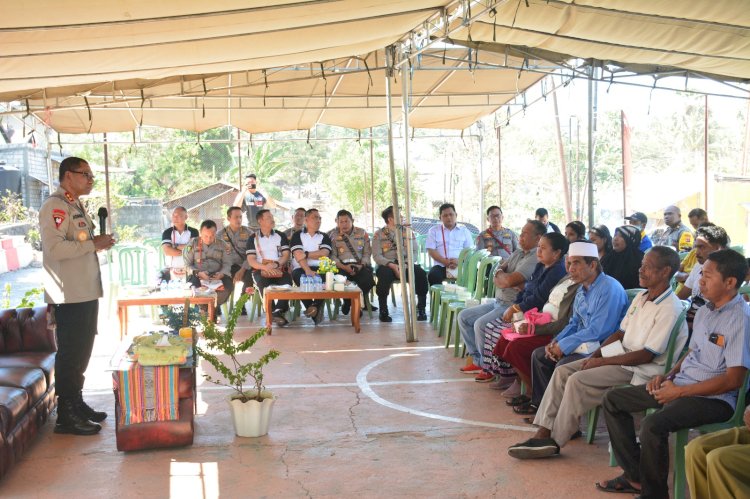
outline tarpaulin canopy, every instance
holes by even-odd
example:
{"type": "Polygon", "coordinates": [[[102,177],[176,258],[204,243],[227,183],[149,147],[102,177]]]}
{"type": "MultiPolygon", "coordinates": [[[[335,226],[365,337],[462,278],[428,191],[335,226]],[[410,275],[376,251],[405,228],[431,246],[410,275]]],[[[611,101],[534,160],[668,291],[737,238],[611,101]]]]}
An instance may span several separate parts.
{"type": "Polygon", "coordinates": [[[385,123],[385,47],[401,41],[410,60],[397,57],[410,78],[410,126],[461,129],[497,109],[561,64],[575,68],[574,58],[586,58],[635,72],[668,72],[674,69],[739,81],[750,77],[750,10],[745,0],[706,0],[683,2],[632,0],[529,1],[371,0],[217,0],[213,2],[124,0],[112,2],[42,0],[4,5],[0,23],[0,102],[20,101],[15,109],[28,110],[58,132],[75,133],[131,130],[143,124],[200,131],[228,124],[253,133],[310,128],[319,123],[360,129],[385,123]],[[423,50],[424,44],[435,39],[455,42],[447,50],[438,44],[423,50]]]}

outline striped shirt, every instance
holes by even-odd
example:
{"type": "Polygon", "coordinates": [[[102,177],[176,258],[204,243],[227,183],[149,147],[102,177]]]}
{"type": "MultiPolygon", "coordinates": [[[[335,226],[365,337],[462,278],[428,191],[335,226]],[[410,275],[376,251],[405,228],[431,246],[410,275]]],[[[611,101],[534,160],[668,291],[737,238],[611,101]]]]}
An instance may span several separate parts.
{"type": "Polygon", "coordinates": [[[258,262],[265,260],[279,261],[283,253],[290,250],[289,242],[284,234],[276,230],[272,230],[269,236],[263,235],[259,229],[250,238],[247,243],[247,247],[246,254],[255,256],[258,262]]]}
{"type": "MultiPolygon", "coordinates": [[[[690,345],[690,352],[681,364],[680,371],[675,375],[674,383],[679,386],[695,384],[723,375],[731,367],[743,367],[750,368],[750,307],[739,294],[719,309],[709,302],[696,313],[690,345]]],[[[737,389],[722,394],[705,396],[725,401],[733,407],[737,404],[737,389]]]]}
{"type": "MultiPolygon", "coordinates": [[[[298,251],[314,252],[320,249],[326,249],[330,252],[332,248],[331,240],[328,235],[318,231],[312,235],[306,231],[299,231],[294,234],[290,243],[292,253],[298,251]]],[[[308,258],[307,261],[308,266],[316,268],[319,266],[319,259],[308,258]]],[[[301,267],[297,260],[293,258],[293,270],[301,267]]]]}

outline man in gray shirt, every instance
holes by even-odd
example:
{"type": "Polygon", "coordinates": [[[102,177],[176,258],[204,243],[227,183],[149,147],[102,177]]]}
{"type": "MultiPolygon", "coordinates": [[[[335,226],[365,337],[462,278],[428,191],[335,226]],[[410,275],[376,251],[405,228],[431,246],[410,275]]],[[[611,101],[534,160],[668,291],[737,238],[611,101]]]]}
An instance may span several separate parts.
{"type": "Polygon", "coordinates": [[[536,249],[542,235],[546,234],[547,230],[542,222],[531,220],[524,225],[519,238],[519,247],[500,267],[494,277],[494,281],[496,288],[496,299],[494,303],[485,304],[465,309],[458,314],[458,324],[460,332],[470,358],[460,372],[465,373],[481,373],[482,355],[481,351],[484,341],[484,333],[485,327],[489,322],[502,317],[506,309],[513,304],[519,291],[531,276],[537,263],[536,249]]]}

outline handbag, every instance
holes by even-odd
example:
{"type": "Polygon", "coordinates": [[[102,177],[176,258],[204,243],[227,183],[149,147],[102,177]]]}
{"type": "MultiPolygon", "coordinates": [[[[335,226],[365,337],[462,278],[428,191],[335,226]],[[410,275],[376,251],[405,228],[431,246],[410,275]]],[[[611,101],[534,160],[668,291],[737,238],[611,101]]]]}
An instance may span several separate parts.
{"type": "MultiPolygon", "coordinates": [[[[284,274],[284,269],[280,267],[278,268],[269,270],[261,269],[260,272],[262,277],[267,278],[281,278],[284,274]]],[[[263,256],[260,241],[259,239],[256,249],[261,258],[261,264],[276,263],[278,264],[278,261],[274,260],[266,259],[263,256]]]]}

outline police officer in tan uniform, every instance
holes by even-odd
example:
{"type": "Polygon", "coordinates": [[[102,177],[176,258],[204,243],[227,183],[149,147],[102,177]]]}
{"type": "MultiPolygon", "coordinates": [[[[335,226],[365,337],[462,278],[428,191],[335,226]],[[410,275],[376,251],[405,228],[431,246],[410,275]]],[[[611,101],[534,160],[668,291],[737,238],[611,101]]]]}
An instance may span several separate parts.
{"type": "MultiPolygon", "coordinates": [[[[353,226],[353,216],[348,210],[340,210],[337,214],[336,219],[337,227],[329,232],[332,245],[331,259],[336,263],[341,275],[346,276],[349,281],[356,283],[362,291],[366,304],[369,299],[369,292],[375,284],[371,262],[372,253],[369,236],[365,230],[353,226]]],[[[349,313],[351,306],[351,300],[345,300],[341,311],[345,316],[349,313]]],[[[371,309],[377,310],[376,306],[371,309]]]]}
{"type": "Polygon", "coordinates": [[[58,414],[54,432],[81,435],[93,435],[101,430],[99,423],[107,417],[106,413],[93,410],[83,400],[84,373],[88,365],[97,331],[98,313],[98,299],[104,295],[97,252],[111,248],[115,241],[111,235],[94,235],[94,225],[79,198],[92,192],[94,180],[91,168],[85,160],[69,156],[60,163],[59,172],[60,187],[40,207],[39,218],[43,256],[45,299],[54,314],[58,347],[55,362],[56,390],[58,397],[58,414]]]}
{"type": "Polygon", "coordinates": [[[513,231],[503,226],[503,213],[500,207],[492,205],[486,211],[488,224],[488,228],[486,229],[477,236],[476,247],[477,250],[485,249],[489,251],[491,256],[499,256],[504,259],[509,258],[512,253],[519,247],[518,237],[513,231]]]}
{"type": "Polygon", "coordinates": [[[242,282],[243,290],[252,285],[253,280],[246,254],[248,242],[253,234],[252,230],[245,226],[241,225],[242,219],[242,210],[237,207],[230,207],[227,211],[227,219],[229,224],[218,232],[216,237],[222,240],[229,246],[231,250],[229,254],[230,264],[230,274],[234,284],[242,282]]]}
{"type": "MultiPolygon", "coordinates": [[[[396,238],[398,231],[393,213],[393,209],[390,205],[381,214],[387,225],[376,232],[373,237],[372,256],[378,267],[376,274],[378,279],[376,289],[380,309],[379,318],[381,322],[393,322],[389,314],[387,301],[391,286],[394,280],[402,280],[399,274],[397,242],[396,238]]],[[[415,289],[417,297],[417,321],[427,321],[426,310],[426,297],[428,289],[427,275],[420,265],[414,263],[415,289]]],[[[406,265],[406,240],[403,235],[402,228],[402,243],[404,250],[403,261],[406,265]]]]}
{"type": "Polygon", "coordinates": [[[216,237],[217,229],[216,223],[210,219],[202,222],[199,231],[199,237],[192,239],[183,250],[183,256],[188,277],[188,281],[195,287],[201,287],[201,281],[216,280],[222,280],[223,288],[217,292],[217,308],[225,303],[233,290],[233,284],[231,276],[231,253],[232,249],[229,244],[216,237]]]}

